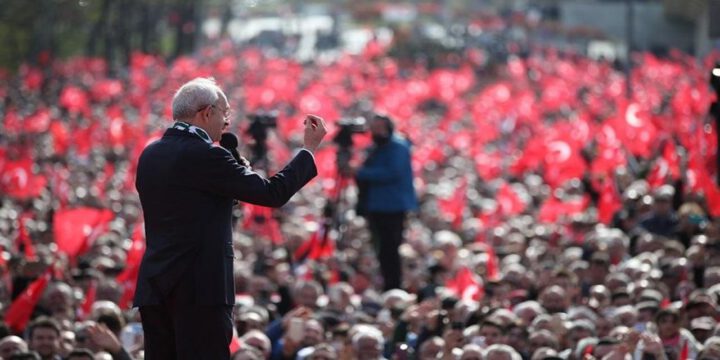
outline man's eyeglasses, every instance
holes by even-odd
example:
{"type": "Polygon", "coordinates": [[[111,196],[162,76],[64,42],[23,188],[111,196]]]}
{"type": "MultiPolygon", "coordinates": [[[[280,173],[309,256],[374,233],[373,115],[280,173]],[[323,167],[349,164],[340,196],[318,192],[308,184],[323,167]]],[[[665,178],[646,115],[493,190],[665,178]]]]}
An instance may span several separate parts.
{"type": "Polygon", "coordinates": [[[202,107],[196,111],[198,112],[202,111],[209,107],[214,108],[218,110],[222,111],[223,115],[223,119],[227,121],[230,117],[232,115],[232,111],[229,108],[223,109],[213,104],[211,104],[202,107]]]}

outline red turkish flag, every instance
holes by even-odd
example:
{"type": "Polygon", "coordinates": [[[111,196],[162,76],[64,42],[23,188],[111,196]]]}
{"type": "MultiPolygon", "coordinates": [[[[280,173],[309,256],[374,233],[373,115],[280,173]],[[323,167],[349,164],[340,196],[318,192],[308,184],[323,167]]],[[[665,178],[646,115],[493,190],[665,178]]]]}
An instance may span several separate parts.
{"type": "Polygon", "coordinates": [[[687,175],[688,181],[688,190],[694,192],[701,193],[704,195],[706,204],[711,215],[715,217],[720,216],[720,187],[713,182],[713,177],[703,165],[703,159],[695,158],[690,161],[688,165],[688,171],[687,175]]]}
{"type": "Polygon", "coordinates": [[[44,76],[41,70],[37,68],[28,66],[24,64],[20,68],[20,75],[23,81],[22,83],[27,90],[34,92],[39,91],[42,84],[44,80],[44,76]]]}
{"type": "Polygon", "coordinates": [[[122,82],[116,79],[104,79],[95,83],[90,91],[92,96],[96,101],[100,101],[102,102],[111,100],[120,96],[123,94],[123,86],[122,82]]]}
{"type": "Polygon", "coordinates": [[[236,352],[241,349],[241,345],[242,345],[235,331],[233,331],[233,333],[230,344],[229,345],[229,350],[230,354],[234,354],[236,352]]]}
{"type": "Polygon", "coordinates": [[[23,199],[38,197],[46,187],[47,180],[44,176],[33,174],[33,160],[27,157],[14,161],[9,161],[4,164],[0,178],[0,190],[12,197],[23,199]]]}
{"type": "Polygon", "coordinates": [[[97,237],[104,231],[114,215],[110,210],[84,207],[74,209],[60,210],[55,213],[53,224],[53,229],[56,243],[59,250],[72,258],[77,257],[87,251],[97,237]]]}
{"type": "Polygon", "coordinates": [[[298,247],[294,253],[295,260],[300,262],[309,259],[315,260],[319,259],[332,257],[335,250],[334,240],[331,239],[327,228],[321,225],[319,229],[311,234],[310,238],[298,247]]]}
{"type": "Polygon", "coordinates": [[[611,122],[623,143],[630,151],[635,156],[647,157],[651,155],[653,144],[657,141],[658,131],[656,127],[651,120],[649,112],[645,110],[637,103],[632,103],[625,106],[621,105],[618,106],[619,116],[611,122]]]}
{"type": "Polygon", "coordinates": [[[539,211],[538,219],[542,222],[553,223],[562,219],[576,214],[580,214],[586,210],[590,200],[587,196],[566,201],[562,201],[553,196],[545,200],[539,211]]]}
{"type": "Polygon", "coordinates": [[[653,165],[650,170],[647,176],[647,182],[651,189],[655,189],[667,183],[669,172],[668,166],[664,159],[658,158],[653,165]]]}
{"type": "Polygon", "coordinates": [[[200,65],[197,60],[189,56],[181,56],[176,59],[172,64],[169,72],[169,76],[174,79],[187,79],[194,78],[200,76],[209,75],[211,74],[203,74],[200,65]]]}
{"type": "Polygon", "coordinates": [[[579,150],[568,141],[559,139],[549,142],[546,146],[546,153],[544,159],[544,179],[552,188],[556,188],[560,186],[564,183],[569,180],[582,178],[587,168],[585,161],[579,154],[579,150]]]}
{"type": "Polygon", "coordinates": [[[611,177],[614,173],[616,169],[624,166],[628,163],[622,146],[615,136],[615,131],[607,125],[601,128],[600,133],[597,137],[598,141],[597,156],[592,160],[591,167],[591,173],[598,176],[611,177]]]}
{"type": "Polygon", "coordinates": [[[53,120],[49,126],[49,130],[52,138],[54,151],[56,155],[65,155],[66,152],[69,146],[69,131],[67,127],[64,123],[59,120],[53,120]]]}
{"type": "Polygon", "coordinates": [[[80,306],[80,317],[83,319],[87,319],[90,315],[92,307],[96,299],[97,288],[97,284],[95,280],[91,280],[90,284],[87,290],[84,298],[80,306]]]}
{"type": "Polygon", "coordinates": [[[143,223],[136,224],[132,234],[132,243],[131,247],[128,251],[126,259],[126,265],[123,271],[117,275],[116,280],[123,288],[123,293],[118,304],[122,309],[127,309],[131,307],[135,291],[136,290],[137,278],[139,274],[140,264],[144,255],[146,246],[145,247],[144,227],[143,223]]]}
{"type": "Polygon", "coordinates": [[[277,245],[282,244],[283,238],[278,221],[272,216],[272,208],[250,204],[245,204],[245,215],[243,223],[243,228],[258,235],[270,240],[277,245]]]}
{"type": "Polygon", "coordinates": [[[455,227],[460,227],[463,218],[463,214],[466,207],[467,197],[467,178],[463,176],[451,195],[446,198],[438,198],[438,206],[443,216],[449,219],[455,227]]]}
{"type": "Polygon", "coordinates": [[[683,342],[678,359],[679,360],[688,360],[689,358],[689,350],[688,341],[686,338],[683,342]]]}
{"type": "Polygon", "coordinates": [[[293,258],[298,262],[301,262],[308,258],[315,248],[319,247],[320,240],[319,239],[316,232],[314,232],[309,239],[305,241],[295,250],[293,258]]]}
{"type": "Polygon", "coordinates": [[[20,116],[16,110],[11,107],[9,107],[5,112],[3,120],[4,124],[4,129],[7,134],[15,135],[19,134],[23,131],[22,126],[22,120],[20,116]]]}
{"type": "Polygon", "coordinates": [[[681,175],[680,158],[678,154],[678,150],[674,142],[669,140],[664,143],[662,154],[662,157],[667,167],[670,177],[674,180],[679,179],[681,175]]]}
{"type": "Polygon", "coordinates": [[[486,253],[488,257],[486,268],[487,266],[486,273],[486,278],[490,281],[496,281],[500,279],[499,263],[497,256],[493,247],[489,245],[486,248],[486,253]]]}
{"type": "Polygon", "coordinates": [[[232,78],[235,76],[238,60],[233,56],[228,55],[221,58],[214,64],[214,70],[224,78],[232,78]]]}
{"type": "Polygon", "coordinates": [[[332,257],[335,249],[334,243],[333,239],[329,235],[327,229],[322,229],[315,233],[315,234],[320,240],[317,247],[313,248],[308,257],[314,260],[332,257]]]}
{"type": "Polygon", "coordinates": [[[540,84],[543,90],[542,91],[541,100],[546,111],[559,111],[564,106],[573,106],[577,101],[573,92],[572,91],[572,86],[564,79],[557,77],[548,77],[544,80],[540,80],[540,84]]]}
{"type": "Polygon", "coordinates": [[[599,202],[597,206],[598,210],[598,217],[599,221],[605,224],[610,224],[615,213],[622,208],[622,202],[618,193],[617,192],[614,182],[606,179],[599,190],[600,194],[599,202]]]}
{"type": "Polygon", "coordinates": [[[502,173],[502,157],[499,152],[490,152],[478,151],[474,157],[476,171],[481,178],[487,181],[498,178],[502,173]]]}
{"type": "Polygon", "coordinates": [[[546,153],[546,146],[542,138],[537,136],[530,139],[522,150],[521,154],[510,167],[509,172],[515,176],[520,176],[526,172],[534,170],[544,161],[546,153]]]}
{"type": "Polygon", "coordinates": [[[89,106],[89,100],[87,95],[85,91],[78,87],[70,85],[68,85],[61,91],[59,100],[59,104],[70,112],[73,113],[81,113],[89,115],[90,111],[89,106]]]}
{"type": "Polygon", "coordinates": [[[441,163],[445,161],[446,155],[443,148],[440,144],[436,144],[434,141],[430,140],[425,143],[421,144],[414,151],[412,160],[414,169],[422,167],[429,163],[433,163],[437,164],[441,163]]]}
{"type": "Polygon", "coordinates": [[[507,183],[503,183],[498,190],[497,197],[498,206],[498,210],[501,214],[508,215],[516,215],[522,213],[526,209],[526,204],[520,197],[514,189],[507,183]]]}
{"type": "Polygon", "coordinates": [[[51,275],[50,270],[52,267],[28,286],[9,306],[5,314],[5,323],[15,332],[19,333],[23,331],[28,323],[32,314],[46,287],[50,280],[51,275]]]}
{"type": "Polygon", "coordinates": [[[455,277],[448,280],[445,286],[447,288],[462,300],[469,300],[478,301],[484,296],[482,283],[472,271],[468,267],[463,266],[456,272],[455,277]]]}
{"type": "Polygon", "coordinates": [[[308,114],[316,114],[326,119],[339,119],[341,115],[340,111],[331,95],[327,93],[327,88],[319,84],[314,84],[307,88],[297,96],[296,104],[299,113],[308,114]]]}
{"type": "Polygon", "coordinates": [[[25,118],[23,128],[26,133],[43,133],[47,131],[50,125],[51,120],[50,113],[48,109],[43,107],[39,109],[33,114],[25,118]]]}
{"type": "Polygon", "coordinates": [[[366,43],[365,47],[360,55],[367,61],[379,57],[384,53],[384,49],[382,44],[378,40],[372,39],[366,43]]]}
{"type": "Polygon", "coordinates": [[[36,260],[36,254],[34,246],[30,237],[27,230],[25,223],[29,216],[28,214],[24,214],[20,216],[19,223],[19,229],[18,236],[16,241],[16,245],[18,248],[22,247],[23,252],[27,260],[36,260]]]}

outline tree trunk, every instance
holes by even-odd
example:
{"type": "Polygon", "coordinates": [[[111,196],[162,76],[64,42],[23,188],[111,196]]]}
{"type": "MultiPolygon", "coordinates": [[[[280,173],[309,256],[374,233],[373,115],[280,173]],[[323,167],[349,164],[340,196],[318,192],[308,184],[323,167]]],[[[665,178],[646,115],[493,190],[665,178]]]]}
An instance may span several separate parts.
{"type": "Polygon", "coordinates": [[[86,55],[91,56],[96,56],[98,53],[99,42],[101,41],[102,36],[105,31],[105,26],[108,22],[110,0],[103,0],[101,11],[101,14],[97,21],[93,25],[92,29],[90,32],[86,48],[86,55]]]}
{"type": "Polygon", "coordinates": [[[176,25],[176,44],[173,58],[192,51],[194,46],[194,33],[198,28],[197,20],[195,15],[196,11],[196,0],[186,0],[181,3],[176,10],[178,11],[179,19],[178,23],[176,25]]]}
{"type": "Polygon", "coordinates": [[[53,15],[54,9],[52,1],[45,0],[40,7],[38,16],[34,27],[36,35],[33,38],[33,44],[30,49],[29,54],[30,63],[37,64],[41,53],[52,50],[52,46],[54,34],[54,17],[53,15]]]}
{"type": "Polygon", "coordinates": [[[122,61],[121,63],[123,67],[127,67],[129,65],[132,48],[130,43],[133,35],[131,28],[130,23],[135,17],[135,10],[134,1],[130,0],[122,0],[120,3],[121,7],[124,11],[123,15],[118,17],[117,22],[117,35],[119,44],[122,51],[122,61]]]}
{"type": "Polygon", "coordinates": [[[150,44],[152,35],[151,22],[151,5],[145,3],[141,3],[140,8],[140,19],[137,23],[140,36],[140,50],[144,53],[148,53],[150,50],[150,44]]]}

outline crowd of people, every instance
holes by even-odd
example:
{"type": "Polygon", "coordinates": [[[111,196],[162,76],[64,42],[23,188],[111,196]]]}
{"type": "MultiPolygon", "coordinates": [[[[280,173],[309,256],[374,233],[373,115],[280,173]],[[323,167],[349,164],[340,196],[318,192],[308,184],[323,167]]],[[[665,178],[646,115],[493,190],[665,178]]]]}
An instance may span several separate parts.
{"type": "MultiPolygon", "coordinates": [[[[257,159],[257,170],[273,174],[300,144],[304,113],[318,114],[337,132],[341,121],[383,112],[412,144],[412,171],[420,207],[407,218],[400,254],[399,286],[386,286],[364,217],[354,211],[357,194],[355,182],[338,171],[338,147],[330,141],[314,153],[320,176],[274,213],[252,206],[236,206],[234,236],[236,305],[234,311],[236,337],[231,345],[234,359],[668,359],[720,359],[719,301],[720,291],[720,190],[716,183],[717,130],[707,111],[716,96],[707,83],[713,56],[701,61],[677,52],[663,58],[638,53],[629,86],[612,64],[549,48],[532,48],[490,68],[481,48],[445,57],[441,63],[399,63],[379,49],[326,62],[299,63],[221,41],[170,63],[138,52],[120,78],[108,78],[103,60],[80,58],[22,66],[17,74],[0,76],[0,200],[0,294],[4,323],[0,330],[0,356],[5,359],[142,359],[142,333],[137,312],[129,306],[143,246],[142,215],[133,181],[139,152],[173,123],[168,101],[180,85],[196,76],[212,76],[228,92],[233,132],[243,133],[249,124],[248,115],[277,110],[277,125],[268,127],[266,159],[257,159]]],[[[370,139],[367,133],[353,134],[349,163],[361,163],[370,139]]],[[[241,149],[251,159],[250,145],[259,139],[245,135],[241,149]]]]}

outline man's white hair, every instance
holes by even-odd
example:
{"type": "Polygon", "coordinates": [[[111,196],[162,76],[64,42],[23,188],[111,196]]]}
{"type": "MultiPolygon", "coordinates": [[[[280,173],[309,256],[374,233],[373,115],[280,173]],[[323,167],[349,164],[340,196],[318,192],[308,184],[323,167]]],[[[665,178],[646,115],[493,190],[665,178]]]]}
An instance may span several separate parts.
{"type": "Polygon", "coordinates": [[[546,314],[547,312],[540,303],[534,300],[528,300],[520,303],[516,305],[513,309],[513,314],[518,315],[527,309],[531,309],[538,315],[542,314],[546,314]]]}
{"type": "Polygon", "coordinates": [[[354,328],[355,332],[351,338],[351,342],[354,349],[358,349],[359,342],[363,339],[368,338],[372,339],[377,342],[379,349],[381,349],[384,344],[384,338],[382,332],[377,328],[373,326],[364,324],[359,324],[354,328]]]}
{"type": "Polygon", "coordinates": [[[268,352],[271,348],[271,341],[265,333],[261,331],[256,329],[252,329],[247,332],[240,337],[240,341],[244,344],[248,340],[252,338],[256,338],[264,344],[264,347],[268,352]]]}
{"type": "Polygon", "coordinates": [[[486,358],[490,356],[490,354],[502,354],[507,355],[507,360],[522,360],[522,357],[515,349],[508,345],[502,344],[493,344],[486,348],[484,352],[484,357],[486,358]]]}
{"type": "Polygon", "coordinates": [[[225,98],[224,92],[216,83],[214,78],[202,78],[198,77],[181,86],[176,92],[172,101],[172,111],[173,119],[180,120],[192,118],[197,112],[207,106],[215,104],[220,97],[225,98]]]}
{"type": "Polygon", "coordinates": [[[349,292],[351,295],[354,291],[351,285],[346,282],[339,282],[328,286],[327,294],[330,301],[336,302],[339,301],[343,292],[349,292]]]}

